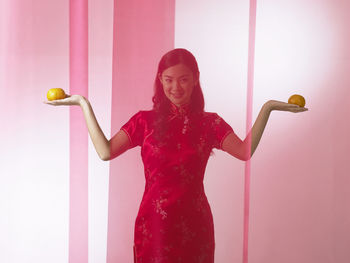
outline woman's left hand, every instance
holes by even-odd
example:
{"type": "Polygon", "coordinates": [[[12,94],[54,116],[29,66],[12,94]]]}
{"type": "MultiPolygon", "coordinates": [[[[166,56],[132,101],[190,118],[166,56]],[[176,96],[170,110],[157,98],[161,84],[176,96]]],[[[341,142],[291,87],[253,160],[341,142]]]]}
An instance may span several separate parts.
{"type": "Polygon", "coordinates": [[[299,112],[307,111],[309,109],[307,108],[298,106],[298,105],[287,103],[280,101],[274,100],[270,100],[264,104],[269,108],[271,112],[273,110],[284,111],[288,111],[296,113],[299,112]]]}

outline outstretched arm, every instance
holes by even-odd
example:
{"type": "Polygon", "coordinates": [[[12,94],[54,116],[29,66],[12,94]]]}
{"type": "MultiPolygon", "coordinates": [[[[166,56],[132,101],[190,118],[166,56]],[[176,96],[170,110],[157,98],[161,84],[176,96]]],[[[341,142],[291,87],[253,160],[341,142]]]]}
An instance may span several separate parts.
{"type": "Polygon", "coordinates": [[[99,156],[102,160],[107,161],[111,160],[123,153],[128,149],[130,145],[128,137],[126,133],[122,130],[118,131],[109,141],[105,136],[98,123],[92,108],[88,100],[84,98],[80,101],[80,105],[83,111],[86,122],[91,139],[99,156]]]}
{"type": "Polygon", "coordinates": [[[110,146],[109,142],[105,136],[98,123],[90,103],[86,98],[82,97],[79,104],[80,105],[83,112],[86,123],[90,137],[97,152],[99,156],[102,160],[108,160],[110,153],[110,146]]]}
{"type": "Polygon", "coordinates": [[[234,133],[232,133],[226,137],[222,145],[223,150],[236,157],[241,160],[245,161],[249,160],[255,151],[259,143],[263,133],[272,110],[276,110],[296,112],[300,112],[308,110],[307,108],[300,107],[296,105],[274,100],[270,100],[263,105],[255,122],[252,128],[248,134],[244,141],[240,140],[234,133]],[[249,136],[251,136],[251,143],[250,156],[249,154],[249,136]]]}
{"type": "Polygon", "coordinates": [[[71,95],[67,94],[66,98],[49,101],[44,101],[44,103],[55,106],[66,105],[76,105],[80,106],[83,112],[86,123],[90,137],[99,156],[102,160],[107,161],[112,159],[118,156],[130,148],[130,144],[128,136],[125,132],[121,130],[116,134],[109,140],[106,138],[97,121],[94,113],[92,107],[89,102],[84,96],[78,95],[71,95]]]}
{"type": "Polygon", "coordinates": [[[255,151],[259,143],[265,128],[271,112],[272,110],[271,106],[268,102],[263,105],[255,122],[253,126],[243,143],[246,154],[246,157],[250,157],[245,160],[249,160],[255,151]],[[249,155],[249,148],[248,149],[249,143],[249,137],[251,134],[251,152],[250,156],[249,155]]]}

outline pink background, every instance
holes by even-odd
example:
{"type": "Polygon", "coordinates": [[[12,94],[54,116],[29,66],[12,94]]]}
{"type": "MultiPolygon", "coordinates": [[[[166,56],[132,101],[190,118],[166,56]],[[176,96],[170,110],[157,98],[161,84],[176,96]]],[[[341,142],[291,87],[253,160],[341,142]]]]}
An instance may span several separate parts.
{"type": "MultiPolygon", "coordinates": [[[[254,90],[253,95],[253,123],[263,103],[271,99],[285,101],[293,94],[303,94],[309,111],[304,113],[272,112],[259,145],[251,161],[249,245],[249,263],[255,263],[347,263],[350,259],[348,245],[350,241],[349,177],[350,145],[349,105],[347,101],[350,97],[349,21],[346,17],[350,2],[338,0],[311,1],[293,0],[282,1],[257,1],[254,90]]],[[[0,86],[1,102],[0,231],[1,262],[68,262],[69,250],[70,157],[70,112],[68,107],[54,107],[43,103],[48,89],[60,87],[69,92],[69,1],[37,0],[31,1],[5,0],[0,2],[0,86]]],[[[158,2],[155,9],[143,4],[128,6],[132,1],[117,0],[119,11],[114,13],[114,1],[89,0],[88,41],[88,96],[102,129],[109,139],[138,109],[150,109],[156,65],[162,54],[173,47],[183,47],[193,52],[199,63],[207,111],[217,112],[231,125],[240,138],[244,139],[246,122],[249,1],[179,0],[158,2]],[[148,33],[144,28],[134,28],[130,37],[113,43],[113,23],[121,22],[118,34],[134,25],[151,26],[158,19],[169,20],[173,9],[174,29],[170,31],[164,26],[148,33]],[[139,49],[137,38],[144,39],[160,30],[166,30],[161,39],[163,48],[154,53],[139,49]],[[140,64],[133,74],[122,74],[129,67],[123,55],[133,63],[140,64]],[[132,16],[139,12],[149,14],[144,16],[132,16]],[[112,52],[120,44],[118,52],[112,52]]],[[[139,147],[109,162],[104,162],[99,159],[89,138],[87,167],[88,179],[88,262],[105,262],[109,251],[122,262],[132,262],[133,225],[145,186],[139,147]],[[108,205],[112,205],[116,212],[112,222],[108,220],[108,205]],[[111,197],[111,188],[114,184],[116,193],[111,197]]],[[[205,188],[214,216],[216,244],[215,262],[242,262],[243,236],[244,163],[221,151],[216,151],[209,161],[205,178],[205,188]]],[[[83,125],[79,133],[86,134],[87,130],[83,125]]]]}

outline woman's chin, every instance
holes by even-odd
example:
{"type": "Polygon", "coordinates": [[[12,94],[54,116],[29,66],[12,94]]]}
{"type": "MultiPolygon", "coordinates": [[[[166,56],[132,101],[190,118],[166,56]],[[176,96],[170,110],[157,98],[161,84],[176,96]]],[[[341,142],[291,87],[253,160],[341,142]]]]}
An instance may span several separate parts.
{"type": "Polygon", "coordinates": [[[176,105],[177,106],[181,106],[187,104],[187,102],[182,100],[181,101],[179,100],[172,100],[172,103],[176,105]]]}
{"type": "Polygon", "coordinates": [[[186,100],[183,96],[177,97],[172,96],[167,98],[174,104],[178,106],[185,104],[186,104],[190,101],[188,100],[186,100]]]}

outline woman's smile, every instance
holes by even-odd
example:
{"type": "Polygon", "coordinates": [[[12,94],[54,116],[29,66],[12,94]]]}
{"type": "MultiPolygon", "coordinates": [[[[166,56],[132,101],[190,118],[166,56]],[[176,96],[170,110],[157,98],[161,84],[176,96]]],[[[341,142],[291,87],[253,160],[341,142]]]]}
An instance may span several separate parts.
{"type": "Polygon", "coordinates": [[[176,98],[181,98],[183,95],[183,93],[171,93],[172,96],[176,98]]]}

